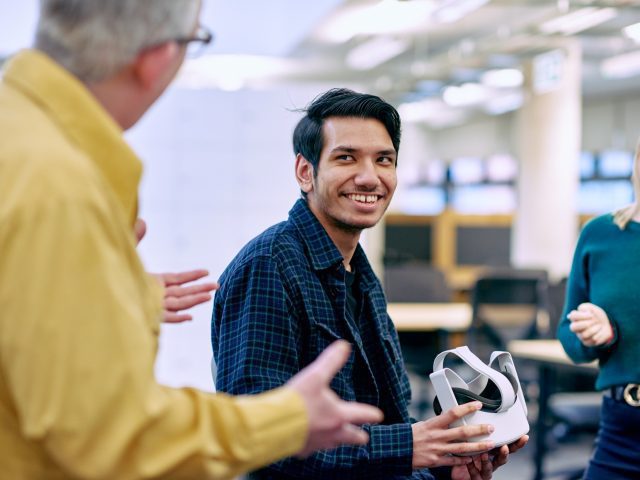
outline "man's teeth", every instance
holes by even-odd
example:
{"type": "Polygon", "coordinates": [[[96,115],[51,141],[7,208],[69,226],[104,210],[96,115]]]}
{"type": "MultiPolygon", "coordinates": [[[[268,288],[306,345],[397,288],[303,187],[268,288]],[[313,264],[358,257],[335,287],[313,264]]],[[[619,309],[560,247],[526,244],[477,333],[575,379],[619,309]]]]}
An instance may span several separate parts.
{"type": "Polygon", "coordinates": [[[378,199],[377,195],[369,195],[355,194],[351,194],[353,195],[349,195],[349,198],[355,201],[366,203],[375,203],[378,199]]]}

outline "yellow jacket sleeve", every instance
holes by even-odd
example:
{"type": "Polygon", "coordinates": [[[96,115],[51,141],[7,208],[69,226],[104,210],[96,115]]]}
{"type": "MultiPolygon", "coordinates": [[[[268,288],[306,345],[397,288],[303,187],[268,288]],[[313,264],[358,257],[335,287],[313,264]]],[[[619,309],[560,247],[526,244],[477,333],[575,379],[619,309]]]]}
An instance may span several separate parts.
{"type": "Polygon", "coordinates": [[[75,477],[95,479],[180,478],[230,478],[300,450],[307,435],[307,417],[301,397],[286,388],[255,397],[234,398],[204,393],[191,389],[174,389],[158,385],[153,374],[157,340],[159,301],[137,256],[131,232],[97,194],[93,201],[78,200],[71,194],[66,198],[55,198],[44,206],[17,209],[0,234],[0,283],[0,306],[3,310],[0,337],[1,368],[23,436],[39,444],[61,469],[75,477]]]}

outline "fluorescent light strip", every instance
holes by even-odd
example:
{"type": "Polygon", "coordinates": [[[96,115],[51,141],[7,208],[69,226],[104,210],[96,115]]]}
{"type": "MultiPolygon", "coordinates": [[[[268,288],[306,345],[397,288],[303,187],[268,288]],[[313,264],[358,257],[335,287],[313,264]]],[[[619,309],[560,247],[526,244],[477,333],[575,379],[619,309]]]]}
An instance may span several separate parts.
{"type": "Polygon", "coordinates": [[[640,50],[636,50],[631,52],[608,58],[601,63],[601,72],[605,77],[612,78],[629,78],[640,74],[640,50]]]}
{"type": "Polygon", "coordinates": [[[640,23],[637,23],[630,25],[622,29],[624,35],[628,37],[637,43],[640,43],[640,23]]]}
{"type": "Polygon", "coordinates": [[[433,13],[434,20],[439,23],[452,23],[457,21],[491,1],[489,0],[454,0],[447,3],[433,13]]]}
{"type": "Polygon", "coordinates": [[[571,35],[588,29],[603,23],[617,16],[618,11],[614,8],[602,8],[588,7],[577,10],[565,15],[556,18],[541,24],[539,28],[541,32],[548,34],[561,33],[565,35],[571,35]]]}
{"type": "Polygon", "coordinates": [[[409,41],[402,39],[398,39],[391,37],[376,37],[359,45],[353,49],[347,54],[346,61],[347,65],[353,69],[358,70],[367,70],[375,67],[385,62],[407,50],[409,46],[409,41]]]}

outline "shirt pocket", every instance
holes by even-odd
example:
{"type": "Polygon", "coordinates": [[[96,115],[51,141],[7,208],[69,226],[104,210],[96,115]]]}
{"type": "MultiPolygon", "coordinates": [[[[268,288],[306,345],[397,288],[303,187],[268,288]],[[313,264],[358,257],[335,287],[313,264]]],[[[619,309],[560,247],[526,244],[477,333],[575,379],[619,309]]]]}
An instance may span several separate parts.
{"type": "MultiPolygon", "coordinates": [[[[346,363],[338,372],[331,382],[331,387],[343,400],[355,400],[355,393],[353,389],[352,383],[355,355],[352,345],[352,351],[346,363]]],[[[312,352],[314,356],[309,360],[313,360],[333,342],[342,339],[350,342],[346,336],[339,333],[329,325],[321,323],[315,323],[313,327],[313,340],[311,344],[316,351],[312,352]]]]}

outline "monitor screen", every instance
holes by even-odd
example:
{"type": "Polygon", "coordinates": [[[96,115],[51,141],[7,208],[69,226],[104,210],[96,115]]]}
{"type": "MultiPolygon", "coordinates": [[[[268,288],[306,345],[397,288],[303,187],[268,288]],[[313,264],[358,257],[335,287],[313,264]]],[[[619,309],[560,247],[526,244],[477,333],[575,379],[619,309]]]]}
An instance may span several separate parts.
{"type": "Polygon", "coordinates": [[[586,179],[594,177],[595,173],[595,157],[593,153],[588,151],[582,151],[580,155],[579,163],[580,179],[586,179]]]}
{"type": "Polygon", "coordinates": [[[616,150],[602,151],[599,157],[599,172],[600,176],[605,178],[620,177],[629,178],[631,175],[633,167],[633,155],[630,151],[616,150]]]}
{"type": "Polygon", "coordinates": [[[431,241],[432,227],[428,224],[419,224],[415,225],[407,224],[403,225],[393,224],[387,224],[385,228],[385,263],[403,263],[408,261],[417,260],[427,262],[431,262],[432,258],[432,239],[431,241]]]}
{"type": "Polygon", "coordinates": [[[499,267],[510,265],[511,247],[511,228],[508,226],[458,226],[456,229],[457,240],[456,247],[456,263],[459,265],[486,265],[499,267]]]}
{"type": "Polygon", "coordinates": [[[478,157],[460,157],[451,161],[449,168],[450,170],[450,178],[453,184],[463,184],[478,183],[483,181],[485,177],[484,167],[482,159],[478,157]]]}
{"type": "Polygon", "coordinates": [[[451,198],[451,205],[454,210],[460,213],[471,214],[483,214],[512,213],[516,210],[517,204],[517,197],[515,189],[512,185],[497,185],[485,184],[483,185],[471,185],[457,186],[453,188],[451,198]]]}
{"type": "Polygon", "coordinates": [[[515,158],[507,154],[496,154],[498,155],[493,155],[487,158],[486,164],[487,170],[487,179],[491,182],[511,182],[517,179],[518,168],[515,158]]]}
{"type": "Polygon", "coordinates": [[[444,187],[424,186],[414,186],[414,187],[397,190],[392,200],[389,211],[413,215],[435,215],[441,213],[446,207],[446,199],[444,187]]]}
{"type": "Polygon", "coordinates": [[[425,167],[424,172],[424,179],[428,184],[433,185],[441,185],[445,183],[446,177],[446,167],[445,163],[441,160],[434,159],[428,162],[425,167]]]}
{"type": "Polygon", "coordinates": [[[601,214],[614,211],[627,205],[633,201],[633,188],[630,180],[594,180],[580,183],[578,199],[578,211],[582,214],[601,214]]]}

